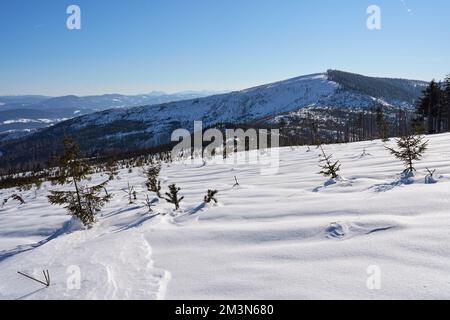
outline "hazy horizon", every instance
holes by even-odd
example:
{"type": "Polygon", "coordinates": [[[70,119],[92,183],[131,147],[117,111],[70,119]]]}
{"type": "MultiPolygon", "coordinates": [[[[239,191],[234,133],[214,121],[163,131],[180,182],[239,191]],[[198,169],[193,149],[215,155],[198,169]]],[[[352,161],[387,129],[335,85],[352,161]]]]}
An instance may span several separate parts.
{"type": "MultiPolygon", "coordinates": [[[[298,75],[293,77],[266,82],[252,85],[247,87],[230,89],[226,90],[187,90],[170,92],[159,90],[153,90],[146,92],[129,93],[115,92],[100,92],[92,94],[77,94],[69,93],[58,95],[51,95],[36,93],[12,94],[4,94],[0,93],[0,96],[4,97],[25,96],[41,96],[51,98],[57,97],[72,96],[85,97],[92,96],[115,95],[115,94],[120,95],[130,96],[141,95],[162,94],[167,95],[179,95],[184,94],[195,93],[199,94],[201,93],[214,95],[215,94],[221,94],[234,91],[239,91],[248,89],[262,85],[288,80],[294,78],[301,76],[305,76],[315,74],[325,73],[325,71],[315,73],[298,75]]],[[[348,72],[365,76],[372,77],[399,79],[421,81],[428,82],[434,79],[441,80],[437,78],[427,79],[414,79],[403,77],[377,76],[363,74],[346,70],[340,70],[341,71],[348,72]]],[[[339,70],[334,68],[331,68],[334,70],[339,70]]]]}

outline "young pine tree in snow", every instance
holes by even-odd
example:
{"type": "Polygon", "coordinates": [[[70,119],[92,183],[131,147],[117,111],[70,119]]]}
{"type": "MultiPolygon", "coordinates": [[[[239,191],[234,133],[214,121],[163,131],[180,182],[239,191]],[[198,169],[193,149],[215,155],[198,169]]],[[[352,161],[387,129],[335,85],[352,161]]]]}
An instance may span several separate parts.
{"type": "Polygon", "coordinates": [[[340,170],[341,164],[337,161],[333,163],[331,160],[332,159],[332,155],[326,155],[324,150],[322,146],[320,146],[320,148],[322,152],[323,159],[320,160],[321,163],[324,163],[320,166],[322,169],[319,173],[324,175],[325,177],[329,177],[333,179],[337,179],[339,178],[339,174],[338,173],[340,170]]]}
{"type": "Polygon", "coordinates": [[[404,174],[412,174],[416,170],[414,167],[414,161],[420,161],[424,153],[427,149],[428,141],[423,141],[423,136],[409,135],[400,138],[396,140],[397,146],[397,150],[393,148],[387,148],[391,153],[393,155],[404,163],[405,167],[404,174]]]}
{"type": "Polygon", "coordinates": [[[79,147],[72,139],[66,139],[63,141],[65,149],[63,154],[57,158],[59,166],[57,169],[57,176],[52,180],[53,185],[60,185],[73,184],[74,191],[50,191],[51,194],[47,198],[52,205],[57,205],[64,206],[72,216],[76,217],[86,226],[91,226],[95,221],[95,214],[100,211],[103,206],[110,200],[111,196],[107,195],[101,196],[100,194],[107,185],[107,181],[94,186],[82,186],[81,183],[84,180],[88,180],[91,173],[91,169],[89,165],[79,158],[79,147]]]}
{"type": "Polygon", "coordinates": [[[154,192],[159,197],[157,198],[161,198],[161,182],[158,180],[161,169],[161,168],[160,164],[152,164],[147,170],[146,172],[147,180],[146,184],[148,191],[154,192]]]}
{"type": "Polygon", "coordinates": [[[178,210],[180,206],[180,202],[185,198],[183,197],[179,198],[178,195],[178,193],[181,189],[177,187],[176,188],[176,184],[173,184],[169,186],[169,192],[166,192],[166,194],[167,198],[164,198],[166,201],[175,205],[175,209],[178,210]]]}
{"type": "Polygon", "coordinates": [[[215,204],[216,203],[218,202],[216,198],[214,197],[217,195],[218,191],[216,190],[209,190],[208,189],[207,194],[204,198],[204,202],[207,204],[211,203],[213,200],[215,204]]]}

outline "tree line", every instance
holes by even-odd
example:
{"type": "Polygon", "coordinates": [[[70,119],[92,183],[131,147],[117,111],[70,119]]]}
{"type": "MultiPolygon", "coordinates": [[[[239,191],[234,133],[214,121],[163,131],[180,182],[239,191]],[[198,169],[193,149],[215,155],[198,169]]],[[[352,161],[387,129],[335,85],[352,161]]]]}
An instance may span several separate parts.
{"type": "Polygon", "coordinates": [[[324,108],[316,107],[304,112],[302,116],[283,116],[278,124],[282,134],[280,146],[315,145],[335,143],[344,143],[378,139],[386,140],[392,137],[403,137],[413,134],[436,134],[450,131],[450,75],[443,81],[432,80],[417,100],[413,102],[413,107],[397,107],[380,104],[368,109],[361,108],[349,110],[344,110],[340,108],[324,108]]]}
{"type": "Polygon", "coordinates": [[[450,131],[450,74],[445,80],[439,82],[432,80],[424,92],[417,105],[416,114],[417,116],[416,123],[425,133],[432,134],[441,133],[450,131]]]}

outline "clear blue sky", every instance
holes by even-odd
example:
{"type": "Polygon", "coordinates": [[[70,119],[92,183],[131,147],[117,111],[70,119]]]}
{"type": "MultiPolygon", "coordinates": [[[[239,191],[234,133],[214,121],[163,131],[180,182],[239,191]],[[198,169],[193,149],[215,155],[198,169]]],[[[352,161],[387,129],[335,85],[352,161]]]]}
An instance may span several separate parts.
{"type": "Polygon", "coordinates": [[[43,94],[48,95],[118,93],[140,93],[158,90],[171,92],[186,90],[221,90],[238,89],[306,74],[320,72],[333,68],[370,75],[422,79],[441,78],[450,71],[450,1],[444,0],[225,0],[0,0],[0,94],[43,94]],[[366,9],[371,4],[380,5],[382,12],[382,31],[369,31],[366,26],[366,9]],[[66,28],[66,7],[71,4],[80,5],[82,13],[82,30],[71,31],[66,28]]]}

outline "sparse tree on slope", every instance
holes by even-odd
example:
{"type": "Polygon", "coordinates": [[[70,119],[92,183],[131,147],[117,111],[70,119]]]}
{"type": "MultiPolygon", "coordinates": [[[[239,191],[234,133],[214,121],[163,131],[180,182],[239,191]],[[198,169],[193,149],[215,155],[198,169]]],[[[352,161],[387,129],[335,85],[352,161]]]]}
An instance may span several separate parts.
{"type": "Polygon", "coordinates": [[[164,198],[166,201],[175,205],[175,209],[178,210],[180,206],[180,202],[185,198],[183,197],[179,198],[178,195],[178,193],[181,189],[177,187],[176,188],[176,184],[173,184],[169,186],[169,192],[166,192],[166,194],[167,198],[164,198]]]}
{"type": "Polygon", "coordinates": [[[427,151],[428,141],[424,141],[422,136],[409,135],[400,138],[396,140],[397,146],[397,150],[393,148],[387,148],[395,157],[403,162],[405,167],[404,174],[413,174],[416,170],[414,167],[414,162],[421,160],[426,149],[427,151]]]}
{"type": "Polygon", "coordinates": [[[216,203],[218,202],[216,198],[214,197],[217,195],[218,191],[216,190],[209,190],[208,189],[207,194],[204,198],[204,202],[207,203],[207,204],[212,202],[213,200],[215,204],[216,203]]]}
{"type": "Polygon", "coordinates": [[[154,192],[159,197],[157,198],[161,198],[161,182],[158,180],[161,169],[161,168],[160,164],[152,164],[147,170],[146,172],[145,172],[147,176],[147,180],[146,184],[148,191],[154,192]]]}
{"type": "Polygon", "coordinates": [[[338,173],[340,170],[341,164],[337,161],[333,163],[331,160],[332,159],[332,155],[326,155],[324,150],[322,146],[320,146],[320,148],[322,152],[323,159],[319,161],[324,164],[321,165],[322,170],[318,173],[325,175],[323,176],[328,177],[335,179],[339,178],[339,174],[338,173]]]}
{"type": "Polygon", "coordinates": [[[107,185],[107,181],[94,186],[84,186],[80,185],[83,180],[88,180],[91,169],[86,162],[79,158],[79,147],[72,139],[66,139],[63,141],[65,149],[63,154],[57,158],[59,165],[57,172],[56,178],[52,180],[53,185],[60,185],[73,184],[75,191],[50,191],[51,194],[48,197],[49,202],[54,205],[60,205],[65,207],[71,215],[77,218],[86,226],[91,226],[95,221],[95,214],[100,211],[103,206],[110,200],[111,196],[107,195],[101,196],[100,194],[107,185]]]}

